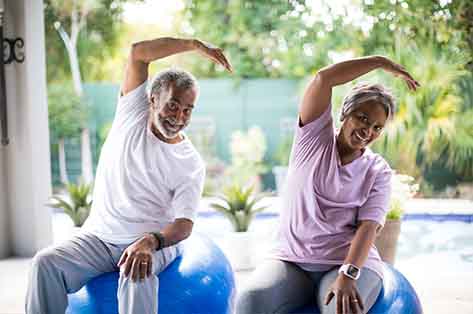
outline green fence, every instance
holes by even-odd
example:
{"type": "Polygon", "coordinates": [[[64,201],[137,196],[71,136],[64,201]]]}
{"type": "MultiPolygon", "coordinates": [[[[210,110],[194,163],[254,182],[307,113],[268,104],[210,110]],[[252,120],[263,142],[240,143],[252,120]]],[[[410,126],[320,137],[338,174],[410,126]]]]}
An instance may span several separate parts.
{"type": "MultiPolygon", "coordinates": [[[[292,134],[292,130],[296,119],[298,99],[300,92],[300,82],[295,80],[263,79],[235,81],[222,79],[207,80],[199,80],[200,88],[200,96],[194,111],[191,123],[186,131],[206,160],[210,160],[209,156],[215,156],[228,163],[230,158],[229,147],[232,132],[236,130],[245,130],[255,125],[260,126],[266,135],[268,147],[265,160],[271,162],[277,147],[288,134],[292,134]],[[197,134],[206,134],[206,136],[194,136],[197,134]]],[[[96,166],[100,151],[103,130],[113,119],[119,88],[118,84],[100,83],[85,84],[85,92],[88,98],[91,112],[89,124],[94,165],[96,166]]],[[[437,189],[443,189],[447,184],[454,185],[462,180],[448,170],[438,165],[431,167],[422,175],[437,189]]],[[[76,181],[80,174],[80,139],[76,138],[66,139],[66,152],[68,173],[71,181],[76,181]]],[[[52,169],[53,185],[60,185],[57,153],[57,144],[52,142],[52,169]]],[[[273,176],[269,173],[263,177],[265,187],[274,188],[273,176]]]]}
{"type": "MultiPolygon", "coordinates": [[[[200,94],[188,131],[191,139],[195,133],[204,132],[209,133],[209,140],[195,145],[205,154],[214,153],[217,157],[226,162],[230,162],[229,145],[232,132],[236,130],[245,130],[253,126],[260,126],[265,133],[268,145],[266,159],[271,160],[274,153],[282,138],[291,132],[296,119],[299,88],[299,81],[291,80],[285,80],[263,79],[235,81],[222,79],[214,80],[199,80],[200,94]]],[[[90,119],[89,124],[91,135],[92,152],[95,165],[98,159],[101,142],[101,132],[113,119],[119,87],[117,84],[99,83],[87,83],[84,88],[90,105],[90,119]]],[[[67,168],[71,180],[76,180],[80,173],[80,139],[67,139],[66,144],[67,168]]],[[[59,174],[57,156],[57,150],[53,142],[52,164],[53,182],[59,185],[59,174]]],[[[267,186],[271,186],[270,179],[266,179],[267,186]]]]}

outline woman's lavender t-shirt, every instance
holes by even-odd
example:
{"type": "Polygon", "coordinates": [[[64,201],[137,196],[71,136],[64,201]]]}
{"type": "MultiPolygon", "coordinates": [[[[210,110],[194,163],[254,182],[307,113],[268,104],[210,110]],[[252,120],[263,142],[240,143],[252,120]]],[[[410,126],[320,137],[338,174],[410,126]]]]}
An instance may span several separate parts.
{"type": "MultiPolygon", "coordinates": [[[[341,265],[347,255],[358,225],[361,220],[371,220],[383,225],[389,204],[391,173],[391,169],[385,160],[379,155],[366,148],[363,154],[349,164],[342,165],[337,151],[335,132],[331,112],[331,106],[317,119],[301,127],[297,124],[289,165],[287,183],[280,218],[279,240],[274,256],[279,259],[300,263],[308,264],[341,265]]],[[[376,272],[382,277],[380,255],[373,244],[369,252],[368,258],[364,266],[376,272]]]]}

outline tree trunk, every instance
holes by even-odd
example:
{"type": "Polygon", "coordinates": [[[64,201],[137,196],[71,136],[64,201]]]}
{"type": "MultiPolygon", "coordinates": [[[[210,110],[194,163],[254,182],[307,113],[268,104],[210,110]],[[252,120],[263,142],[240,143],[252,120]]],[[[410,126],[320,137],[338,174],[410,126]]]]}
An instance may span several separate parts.
{"type": "Polygon", "coordinates": [[[89,130],[88,128],[83,128],[81,134],[81,165],[82,177],[85,183],[89,184],[93,182],[93,170],[92,155],[91,150],[89,130]]]}
{"type": "Polygon", "coordinates": [[[67,49],[70,62],[71,70],[72,75],[73,79],[74,88],[78,96],[83,96],[83,92],[81,76],[79,64],[79,59],[77,54],[77,50],[75,46],[72,46],[72,43],[70,44],[71,48],[67,49]]]}
{"type": "Polygon", "coordinates": [[[64,138],[60,138],[58,142],[58,156],[59,162],[60,180],[64,185],[69,183],[66,165],[65,141],[65,139],[64,138]]]}
{"type": "MultiPolygon", "coordinates": [[[[83,15],[79,21],[76,10],[72,11],[71,18],[72,23],[71,28],[71,35],[67,34],[63,27],[59,23],[56,27],[65,46],[68,53],[75,92],[78,96],[83,97],[83,89],[78,56],[77,51],[77,41],[79,32],[84,24],[80,21],[86,17],[83,15]]],[[[93,180],[93,172],[92,155],[90,143],[90,136],[86,121],[81,133],[81,171],[82,177],[85,183],[91,183],[93,180]]],[[[83,105],[87,105],[84,102],[83,105]]]]}

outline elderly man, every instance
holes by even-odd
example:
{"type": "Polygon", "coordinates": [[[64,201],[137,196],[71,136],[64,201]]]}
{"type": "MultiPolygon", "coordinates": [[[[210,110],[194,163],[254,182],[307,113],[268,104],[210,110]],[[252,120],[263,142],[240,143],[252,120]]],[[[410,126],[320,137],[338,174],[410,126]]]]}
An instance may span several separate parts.
{"type": "Polygon", "coordinates": [[[181,131],[189,124],[198,92],[197,82],[190,73],[176,69],[169,69],[159,73],[153,80],[147,94],[148,67],[150,62],[185,51],[196,51],[231,71],[231,66],[221,50],[197,40],[160,38],[134,44],[131,49],[112,127],[101,152],[96,178],[93,196],[94,201],[92,211],[80,234],[60,245],[43,250],[34,257],[30,274],[26,302],[26,314],[64,314],[67,306],[67,294],[77,291],[89,280],[103,273],[120,270],[118,290],[119,314],[157,314],[156,298],[159,281],[157,275],[180,254],[180,242],[191,234],[194,216],[201,195],[205,173],[204,163],[190,141],[181,131]]]}

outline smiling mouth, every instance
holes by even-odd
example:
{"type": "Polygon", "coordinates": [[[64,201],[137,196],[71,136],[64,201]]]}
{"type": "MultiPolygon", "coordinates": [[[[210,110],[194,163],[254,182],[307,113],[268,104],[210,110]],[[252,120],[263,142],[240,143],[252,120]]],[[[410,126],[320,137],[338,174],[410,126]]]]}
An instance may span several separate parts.
{"type": "Polygon", "coordinates": [[[171,122],[165,121],[165,123],[168,129],[172,131],[178,131],[181,127],[180,125],[176,125],[169,123],[171,122]]]}
{"type": "Polygon", "coordinates": [[[355,130],[354,135],[356,139],[364,144],[368,143],[369,138],[365,138],[360,135],[362,134],[360,134],[356,131],[355,130]]]}

